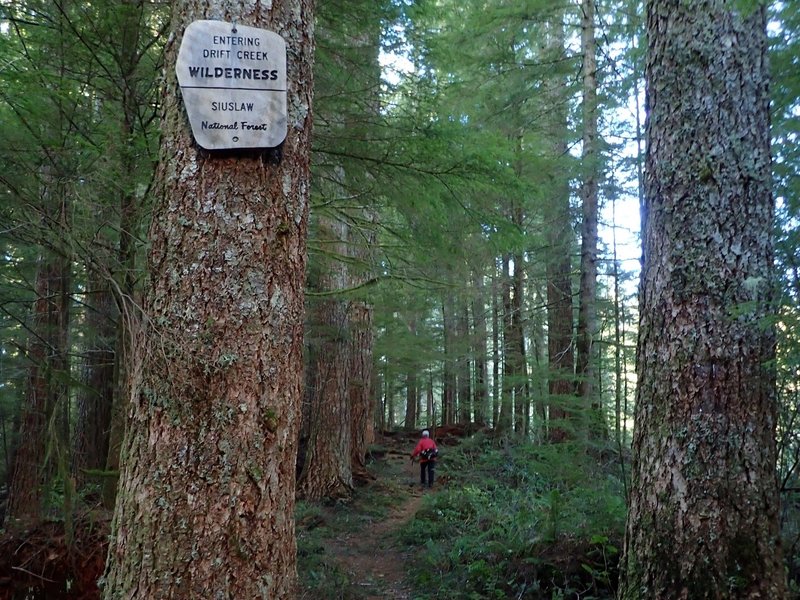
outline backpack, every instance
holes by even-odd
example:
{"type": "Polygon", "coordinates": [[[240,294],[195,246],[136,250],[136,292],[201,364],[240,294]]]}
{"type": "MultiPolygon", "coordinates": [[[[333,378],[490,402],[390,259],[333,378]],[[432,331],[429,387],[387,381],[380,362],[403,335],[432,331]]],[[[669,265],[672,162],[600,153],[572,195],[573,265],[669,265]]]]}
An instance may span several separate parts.
{"type": "Polygon", "coordinates": [[[430,448],[432,449],[427,449],[423,450],[420,454],[421,457],[426,460],[430,460],[435,459],[438,455],[438,449],[434,448],[430,448]]]}

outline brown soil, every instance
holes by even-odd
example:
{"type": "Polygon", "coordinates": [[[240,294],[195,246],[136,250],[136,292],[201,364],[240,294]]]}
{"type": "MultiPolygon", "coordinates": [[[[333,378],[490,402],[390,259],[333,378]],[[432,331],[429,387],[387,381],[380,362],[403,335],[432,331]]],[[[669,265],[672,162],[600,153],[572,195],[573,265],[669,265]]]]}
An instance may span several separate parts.
{"type": "MultiPolygon", "coordinates": [[[[419,509],[422,499],[422,492],[415,482],[416,464],[400,469],[398,474],[390,476],[403,492],[402,502],[394,508],[386,518],[365,523],[362,527],[331,539],[327,552],[334,557],[353,583],[361,588],[364,593],[363,598],[367,600],[394,599],[399,600],[411,600],[412,596],[406,582],[406,567],[409,563],[409,555],[393,541],[395,532],[411,519],[419,509]]],[[[391,453],[385,459],[396,463],[409,461],[406,454],[398,455],[391,453]]],[[[380,480],[374,485],[382,485],[380,480]]]]}
{"type": "Polygon", "coordinates": [[[303,590],[300,600],[319,600],[322,592],[325,598],[352,600],[412,600],[413,596],[408,580],[408,569],[411,562],[410,549],[398,543],[396,534],[412,519],[420,508],[425,495],[436,493],[447,482],[438,476],[433,490],[421,489],[419,482],[419,465],[409,461],[409,454],[415,443],[419,433],[381,435],[377,445],[385,449],[372,455],[371,471],[376,477],[365,487],[357,489],[351,502],[345,506],[340,505],[321,507],[321,512],[298,524],[298,538],[308,535],[317,527],[328,527],[312,550],[317,556],[318,564],[329,573],[337,572],[344,576],[339,579],[329,575],[333,588],[303,590]],[[387,514],[373,509],[373,504],[391,497],[393,503],[387,514]]]}

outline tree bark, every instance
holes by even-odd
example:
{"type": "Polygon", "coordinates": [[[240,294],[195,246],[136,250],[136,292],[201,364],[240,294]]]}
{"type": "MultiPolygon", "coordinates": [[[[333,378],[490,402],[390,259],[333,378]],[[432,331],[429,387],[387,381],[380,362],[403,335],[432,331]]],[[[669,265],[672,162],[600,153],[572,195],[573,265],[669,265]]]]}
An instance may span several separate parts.
{"type": "Polygon", "coordinates": [[[623,566],[622,599],[779,599],[787,596],[779,537],[775,439],[776,405],[774,376],[775,336],[767,321],[773,310],[773,202],[771,194],[766,8],[715,0],[653,0],[648,6],[647,27],[650,46],[646,69],[647,111],[647,144],[637,377],[638,381],[631,494],[623,566]]]}
{"type": "Polygon", "coordinates": [[[299,496],[312,500],[349,496],[353,486],[351,466],[351,419],[348,392],[350,361],[350,351],[348,303],[342,300],[328,299],[319,303],[315,309],[322,329],[320,345],[313,354],[315,361],[312,370],[309,420],[309,435],[303,469],[297,484],[299,496]]]}
{"type": "Polygon", "coordinates": [[[457,378],[456,363],[456,353],[455,342],[456,338],[455,327],[455,311],[453,299],[446,295],[442,301],[444,354],[443,377],[442,416],[442,425],[456,424],[456,416],[457,378]]]}
{"type": "Polygon", "coordinates": [[[583,179],[581,189],[582,210],[579,309],[577,332],[577,357],[578,393],[585,400],[587,409],[592,409],[588,419],[590,427],[595,427],[600,406],[599,392],[595,391],[595,372],[593,364],[593,339],[597,332],[596,311],[597,260],[598,234],[598,201],[597,104],[596,49],[594,21],[594,0],[582,0],[581,33],[583,93],[583,144],[582,161],[583,179]]]}
{"type": "Polygon", "coordinates": [[[323,212],[315,218],[319,228],[318,238],[327,249],[327,256],[322,258],[315,287],[326,296],[310,301],[307,305],[311,318],[310,329],[316,331],[313,350],[309,354],[309,409],[305,415],[308,419],[308,435],[302,472],[298,481],[298,496],[312,500],[350,496],[353,486],[351,466],[351,416],[349,400],[349,377],[351,365],[351,342],[349,302],[336,294],[350,286],[348,268],[344,260],[349,227],[340,219],[330,216],[323,212]]]}
{"type": "Polygon", "coordinates": [[[233,1],[209,3],[202,0],[185,0],[174,3],[172,29],[175,41],[167,49],[158,200],[151,229],[150,282],[145,301],[146,333],[137,344],[130,420],[123,450],[123,462],[103,593],[104,599],[161,598],[292,598],[296,574],[296,549],[293,520],[296,458],[302,376],[302,337],[312,92],[313,12],[307,0],[277,0],[271,4],[233,1]],[[262,152],[204,152],[194,144],[181,102],[174,69],[180,39],[189,23],[200,18],[225,19],[278,32],[287,41],[288,135],[281,147],[262,152]]]}
{"type": "Polygon", "coordinates": [[[494,427],[498,427],[501,406],[502,402],[502,389],[500,363],[501,365],[500,336],[501,323],[500,314],[500,284],[497,271],[495,267],[493,274],[491,283],[492,303],[492,414],[492,423],[494,427]]]}
{"type": "Polygon", "coordinates": [[[60,423],[55,412],[66,399],[66,379],[68,375],[66,353],[66,332],[68,327],[69,301],[68,291],[70,278],[68,272],[69,262],[60,257],[41,257],[36,277],[36,300],[33,307],[27,354],[29,363],[24,403],[21,408],[18,444],[14,454],[13,468],[6,514],[6,524],[29,525],[38,521],[41,517],[49,485],[55,470],[54,457],[61,454],[56,446],[64,441],[58,433],[54,436],[49,433],[53,419],[60,423]]]}
{"type": "Polygon", "coordinates": [[[510,433],[513,429],[513,403],[518,374],[516,368],[517,364],[514,337],[515,330],[514,323],[514,311],[512,295],[513,282],[510,272],[511,255],[505,254],[502,260],[503,265],[500,284],[502,288],[502,303],[503,309],[501,321],[502,325],[502,383],[500,404],[496,428],[499,433],[510,433]]]}
{"type": "MultiPolygon", "coordinates": [[[[552,183],[552,195],[545,209],[545,226],[548,238],[549,252],[546,265],[548,381],[549,402],[547,436],[551,442],[562,442],[568,438],[567,420],[570,414],[569,409],[574,400],[574,337],[571,254],[574,242],[569,201],[569,180],[564,169],[554,169],[555,179],[552,183]]],[[[549,127],[553,142],[553,157],[557,164],[567,153],[567,84],[562,78],[549,84],[548,98],[552,106],[560,108],[553,110],[549,127]]],[[[550,28],[547,48],[549,60],[560,61],[565,60],[563,11],[559,11],[550,28]]]]}
{"type": "Polygon", "coordinates": [[[469,309],[467,302],[458,303],[455,327],[456,327],[456,334],[459,344],[456,368],[457,376],[457,393],[458,421],[463,424],[469,424],[472,420],[472,397],[470,347],[469,309]]]}
{"type": "MultiPolygon", "coordinates": [[[[417,378],[416,374],[418,365],[408,356],[405,377],[406,399],[404,424],[406,428],[416,428],[418,419],[419,393],[417,378]]],[[[416,318],[412,315],[408,320],[407,326],[412,340],[416,338],[417,334],[416,325],[416,318]]]]}
{"type": "Polygon", "coordinates": [[[481,272],[475,271],[474,276],[475,296],[472,302],[472,313],[474,332],[473,343],[471,344],[474,357],[475,371],[475,384],[473,394],[473,403],[475,414],[474,420],[477,425],[484,426],[488,424],[488,416],[490,412],[489,401],[489,384],[487,358],[488,360],[487,339],[488,335],[486,317],[486,303],[483,276],[481,272]]]}
{"type": "Polygon", "coordinates": [[[351,453],[351,461],[353,477],[363,481],[374,478],[366,470],[366,456],[369,444],[374,441],[373,414],[374,410],[373,387],[373,311],[370,305],[360,301],[351,303],[350,308],[351,337],[349,394],[350,402],[352,442],[351,453]]]}
{"type": "Polygon", "coordinates": [[[150,81],[154,74],[147,73],[147,54],[141,49],[151,46],[157,33],[144,24],[162,19],[162,8],[141,0],[122,0],[119,13],[113,10],[113,26],[120,42],[117,79],[121,97],[115,96],[106,100],[120,104],[120,130],[113,141],[119,162],[118,203],[119,236],[117,250],[117,264],[109,270],[115,282],[112,288],[115,295],[118,314],[115,348],[115,386],[111,417],[103,492],[104,504],[110,508],[114,506],[120,461],[120,454],[131,395],[129,366],[132,361],[134,333],[140,327],[141,307],[141,293],[137,284],[137,239],[144,236],[141,200],[137,197],[136,189],[141,180],[142,161],[146,163],[147,174],[151,175],[151,160],[141,155],[138,147],[146,138],[143,124],[154,118],[158,107],[156,92],[151,85],[141,83],[150,81]]]}
{"type": "MultiPolygon", "coordinates": [[[[521,252],[514,256],[514,274],[512,279],[511,318],[511,330],[507,344],[506,357],[513,363],[513,367],[509,367],[509,374],[513,373],[514,423],[515,432],[519,435],[527,434],[529,402],[526,352],[524,330],[524,266],[524,257],[521,252]]],[[[520,211],[519,227],[523,227],[520,211]]]]}
{"type": "Polygon", "coordinates": [[[404,423],[405,427],[411,429],[416,428],[418,419],[417,411],[419,404],[419,392],[416,374],[416,365],[409,365],[404,376],[406,393],[405,414],[404,423]]]}
{"type": "Polygon", "coordinates": [[[89,272],[87,328],[83,381],[84,385],[78,396],[74,439],[73,472],[79,489],[86,478],[86,470],[105,470],[108,455],[109,433],[115,388],[115,346],[118,318],[111,289],[100,274],[93,270],[89,272]]]}

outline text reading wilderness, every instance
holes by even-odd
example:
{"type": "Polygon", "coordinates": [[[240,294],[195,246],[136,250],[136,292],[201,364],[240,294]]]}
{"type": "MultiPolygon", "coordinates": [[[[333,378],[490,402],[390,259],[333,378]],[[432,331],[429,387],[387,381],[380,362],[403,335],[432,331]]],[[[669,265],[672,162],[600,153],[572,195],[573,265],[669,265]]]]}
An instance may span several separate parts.
{"type": "Polygon", "coordinates": [[[198,144],[207,149],[254,148],[265,148],[277,146],[284,140],[287,131],[286,74],[286,46],[282,37],[271,31],[219,21],[200,20],[192,23],[187,27],[179,52],[176,71],[193,134],[198,144]]]}

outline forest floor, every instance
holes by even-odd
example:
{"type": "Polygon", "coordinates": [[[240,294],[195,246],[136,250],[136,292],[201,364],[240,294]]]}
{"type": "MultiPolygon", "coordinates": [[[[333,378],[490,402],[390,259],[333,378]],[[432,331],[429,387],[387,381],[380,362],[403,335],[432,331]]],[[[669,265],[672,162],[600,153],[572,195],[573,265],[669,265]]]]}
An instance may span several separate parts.
{"type": "Polygon", "coordinates": [[[373,452],[370,471],[376,479],[357,489],[350,500],[326,505],[301,505],[299,511],[308,513],[298,516],[299,573],[304,587],[299,598],[305,600],[316,600],[337,598],[355,600],[412,600],[413,595],[407,579],[411,550],[397,541],[397,534],[415,515],[421,506],[425,495],[436,493],[444,482],[438,480],[432,491],[419,486],[419,465],[408,460],[416,439],[403,437],[380,439],[381,451],[373,452]]]}
{"type": "MultiPolygon", "coordinates": [[[[397,535],[419,510],[426,495],[435,494],[440,482],[431,490],[422,490],[419,485],[419,465],[409,461],[409,455],[416,441],[414,433],[382,436],[372,450],[368,467],[372,479],[356,488],[350,499],[326,503],[298,503],[297,512],[298,570],[300,585],[298,600],[394,600],[414,600],[407,576],[411,549],[399,542],[397,535]]],[[[64,519],[54,519],[35,527],[0,536],[0,600],[23,598],[54,600],[98,600],[99,594],[96,582],[103,572],[111,515],[103,510],[86,510],[74,518],[72,539],[66,535],[64,519]]]]}

